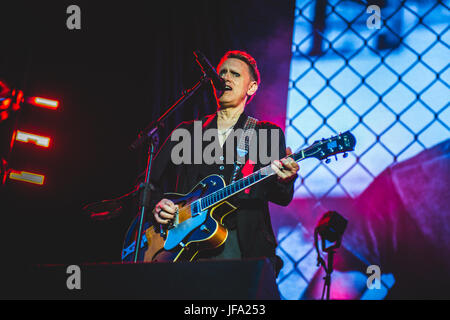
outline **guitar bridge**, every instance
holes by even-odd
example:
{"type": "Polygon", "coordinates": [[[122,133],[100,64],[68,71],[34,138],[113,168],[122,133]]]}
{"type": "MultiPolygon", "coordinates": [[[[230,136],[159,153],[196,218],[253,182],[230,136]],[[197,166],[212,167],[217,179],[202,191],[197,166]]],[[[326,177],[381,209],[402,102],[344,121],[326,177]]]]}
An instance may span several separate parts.
{"type": "Polygon", "coordinates": [[[166,237],[167,234],[165,229],[164,229],[163,225],[160,225],[160,234],[163,238],[166,237]]]}

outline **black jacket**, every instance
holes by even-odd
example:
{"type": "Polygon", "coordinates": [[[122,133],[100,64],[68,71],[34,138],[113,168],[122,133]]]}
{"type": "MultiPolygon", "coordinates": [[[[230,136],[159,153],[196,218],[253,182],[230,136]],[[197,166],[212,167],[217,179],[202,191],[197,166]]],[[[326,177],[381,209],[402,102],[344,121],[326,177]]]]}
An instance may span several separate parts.
{"type": "MultiPolygon", "coordinates": [[[[237,228],[240,249],[243,258],[258,257],[264,257],[275,258],[276,239],[273,232],[268,205],[268,201],[284,206],[288,205],[292,199],[294,180],[288,183],[279,182],[276,176],[272,176],[247,190],[234,196],[230,202],[240,207],[231,216],[225,224],[228,228],[237,228]]],[[[158,190],[152,194],[151,209],[162,198],[164,192],[188,193],[199,181],[210,174],[221,174],[227,184],[230,182],[234,166],[233,164],[194,164],[194,151],[190,155],[192,164],[174,164],[171,158],[172,150],[180,141],[172,141],[171,137],[175,131],[174,130],[158,151],[153,162],[151,175],[153,184],[158,190]]],[[[262,135],[268,133],[267,144],[267,150],[271,150],[270,135],[270,129],[278,132],[278,149],[279,158],[285,157],[285,141],[284,134],[281,128],[270,122],[258,121],[256,128],[256,141],[254,136],[250,143],[259,142],[258,151],[265,151],[260,149],[262,135]]],[[[212,114],[201,119],[203,132],[209,128],[217,129],[217,114],[212,114]]],[[[199,149],[199,139],[192,138],[191,143],[191,150],[197,151],[197,161],[199,150],[203,150],[211,142],[205,141],[201,143],[202,147],[199,149]],[[198,144],[196,150],[194,144],[198,144]]],[[[257,159],[253,167],[248,165],[248,156],[247,159],[247,167],[241,171],[253,172],[270,163],[261,163],[262,159],[257,159]]],[[[192,135],[194,134],[194,121],[180,123],[177,129],[184,129],[192,135]]],[[[233,129],[243,128],[248,115],[243,112],[233,129]]],[[[223,146],[221,155],[226,159],[226,146],[231,142],[229,137],[223,146]]],[[[236,137],[234,147],[239,143],[236,137]]],[[[242,172],[239,173],[238,179],[242,176],[242,172]]],[[[278,158],[275,153],[273,159],[278,158]]]]}

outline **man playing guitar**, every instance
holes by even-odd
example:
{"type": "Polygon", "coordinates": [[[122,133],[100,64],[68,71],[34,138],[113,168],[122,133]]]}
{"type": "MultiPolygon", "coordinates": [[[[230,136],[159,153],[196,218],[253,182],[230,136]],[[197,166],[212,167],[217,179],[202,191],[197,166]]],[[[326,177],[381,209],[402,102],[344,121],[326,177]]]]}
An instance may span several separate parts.
{"type": "MultiPolygon", "coordinates": [[[[263,149],[272,150],[273,145],[278,145],[276,157],[271,157],[270,165],[275,174],[261,184],[252,186],[229,200],[230,204],[238,209],[224,219],[223,224],[228,230],[226,241],[217,248],[202,252],[195,258],[200,259],[237,259],[257,257],[266,257],[270,259],[277,274],[283,265],[281,259],[275,255],[276,241],[272,228],[268,206],[268,201],[285,206],[292,200],[294,183],[299,167],[297,162],[286,156],[292,154],[290,148],[286,149],[284,135],[281,128],[272,123],[264,121],[257,121],[255,127],[255,136],[250,139],[249,143],[259,143],[258,153],[263,149]],[[261,140],[261,133],[275,131],[279,138],[276,142],[269,139],[261,140]],[[267,146],[261,146],[261,141],[267,141],[267,146]]],[[[255,94],[260,83],[260,75],[255,61],[248,53],[241,51],[229,51],[222,58],[217,68],[218,75],[225,81],[226,89],[221,95],[215,87],[215,94],[217,105],[217,112],[202,119],[202,130],[213,129],[217,130],[215,143],[219,143],[221,152],[220,159],[225,159],[226,147],[234,137],[231,133],[238,129],[242,129],[248,118],[245,109],[255,94]]],[[[169,226],[176,217],[178,206],[171,200],[164,197],[162,184],[166,170],[175,170],[177,174],[176,192],[187,193],[199,181],[212,174],[220,175],[228,185],[234,174],[235,163],[194,164],[190,163],[174,164],[172,151],[175,144],[169,137],[161,147],[155,158],[152,171],[152,183],[158,190],[154,193],[152,205],[154,221],[162,226],[169,226]]],[[[239,177],[245,176],[269,164],[247,158],[245,162],[239,169],[239,177]]],[[[193,134],[194,121],[181,123],[176,129],[184,129],[193,134]]],[[[230,158],[235,159],[236,154],[230,158]]],[[[204,150],[204,144],[200,150],[204,150]]]]}

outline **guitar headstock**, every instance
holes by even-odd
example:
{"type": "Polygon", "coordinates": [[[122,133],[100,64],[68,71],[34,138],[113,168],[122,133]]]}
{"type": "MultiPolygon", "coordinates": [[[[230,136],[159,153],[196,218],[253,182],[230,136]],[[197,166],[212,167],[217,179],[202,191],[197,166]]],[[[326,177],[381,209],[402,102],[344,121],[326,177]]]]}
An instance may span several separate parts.
{"type": "Polygon", "coordinates": [[[316,142],[304,150],[305,157],[314,157],[320,160],[322,160],[330,156],[335,155],[340,153],[344,153],[344,157],[346,157],[346,152],[353,151],[356,144],[356,140],[354,136],[348,131],[345,132],[327,139],[323,139],[316,142]]]}

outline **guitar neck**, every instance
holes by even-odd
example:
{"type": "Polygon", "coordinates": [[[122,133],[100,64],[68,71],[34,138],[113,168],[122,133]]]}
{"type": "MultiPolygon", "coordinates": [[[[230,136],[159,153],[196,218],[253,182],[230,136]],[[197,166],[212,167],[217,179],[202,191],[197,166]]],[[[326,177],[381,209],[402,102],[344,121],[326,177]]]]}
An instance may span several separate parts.
{"type": "MultiPolygon", "coordinates": [[[[200,203],[202,210],[209,208],[230,197],[244,190],[249,187],[258,183],[275,174],[273,170],[270,165],[268,165],[249,175],[236,181],[229,185],[219,190],[200,199],[200,203]]],[[[297,153],[288,156],[292,158],[297,162],[305,159],[304,151],[302,150],[297,153]]]]}
{"type": "MultiPolygon", "coordinates": [[[[312,157],[322,160],[332,155],[335,155],[339,153],[344,153],[344,157],[346,157],[346,151],[353,151],[356,143],[355,137],[348,131],[347,131],[336,136],[316,142],[312,145],[295,153],[288,156],[298,162],[304,159],[312,157]]],[[[202,210],[209,208],[249,187],[256,184],[265,179],[275,174],[270,165],[269,165],[221,189],[198,200],[198,201],[202,210]]]]}

